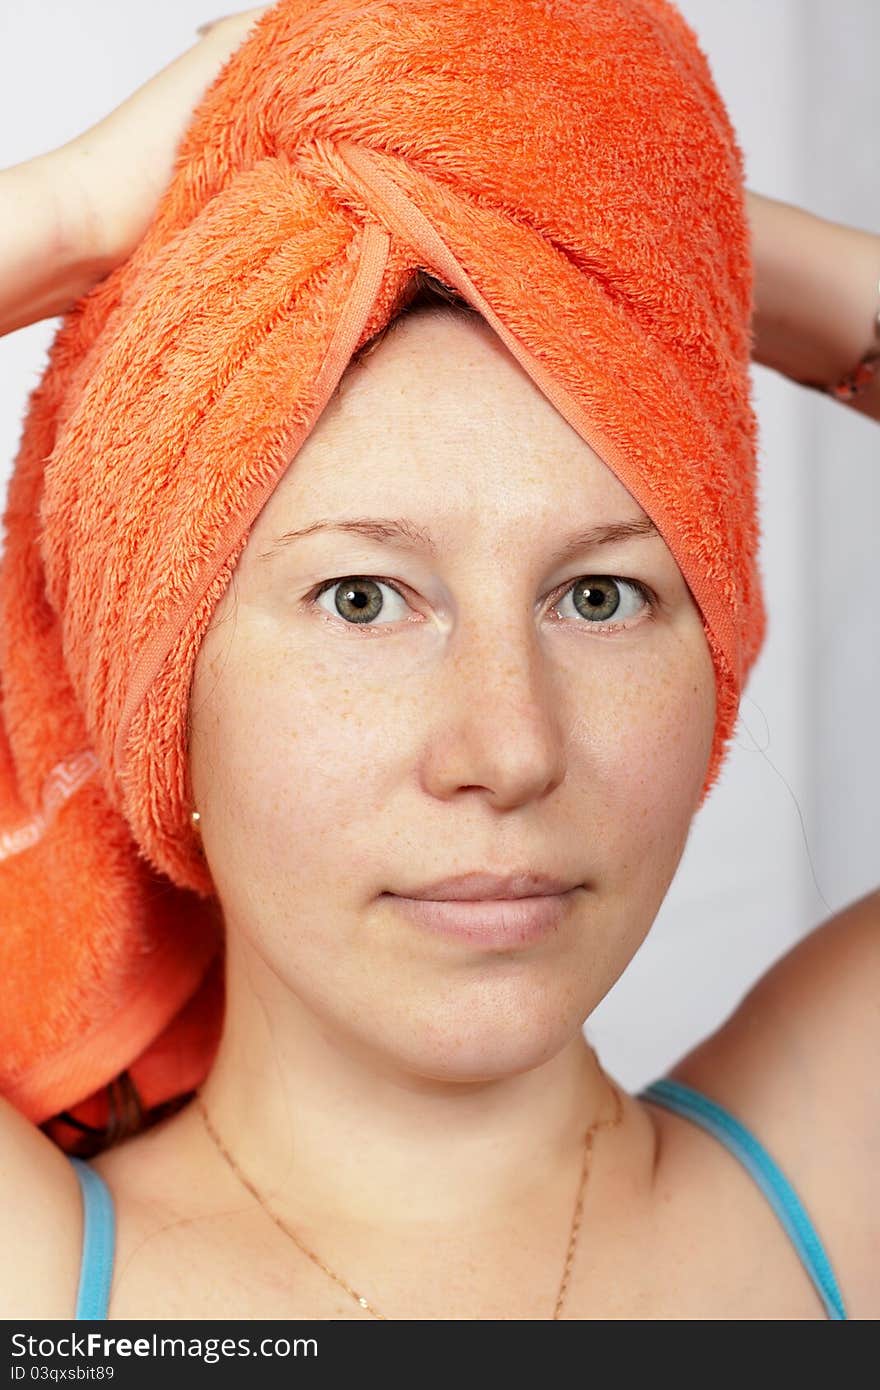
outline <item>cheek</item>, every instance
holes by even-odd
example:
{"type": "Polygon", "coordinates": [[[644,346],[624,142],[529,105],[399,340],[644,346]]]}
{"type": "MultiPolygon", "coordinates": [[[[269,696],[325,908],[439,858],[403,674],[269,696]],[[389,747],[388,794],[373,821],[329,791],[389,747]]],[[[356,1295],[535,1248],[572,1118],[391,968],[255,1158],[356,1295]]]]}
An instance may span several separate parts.
{"type": "Polygon", "coordinates": [[[213,691],[199,731],[207,751],[210,784],[212,857],[227,884],[265,885],[267,893],[295,882],[298,894],[326,898],[328,886],[337,886],[349,852],[357,853],[352,837],[373,805],[381,805],[380,781],[395,744],[394,700],[377,698],[321,660],[275,656],[258,646],[241,644],[213,691]]]}
{"type": "Polygon", "coordinates": [[[684,639],[665,643],[645,662],[643,654],[626,669],[615,668],[615,679],[600,698],[601,724],[582,725],[580,761],[585,782],[583,805],[596,810],[599,820],[593,828],[601,861],[623,878],[640,877],[666,887],[681,856],[704,781],[715,723],[715,675],[708,646],[701,628],[684,639]]]}

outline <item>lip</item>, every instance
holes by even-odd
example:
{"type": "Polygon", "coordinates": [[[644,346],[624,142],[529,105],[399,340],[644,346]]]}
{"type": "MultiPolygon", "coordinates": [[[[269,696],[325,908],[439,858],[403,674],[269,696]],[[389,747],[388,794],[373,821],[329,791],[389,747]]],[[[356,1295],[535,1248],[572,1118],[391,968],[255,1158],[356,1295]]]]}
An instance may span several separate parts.
{"type": "Polygon", "coordinates": [[[579,887],[560,893],[543,892],[536,895],[502,899],[485,898],[476,900],[411,898],[393,894],[384,895],[410,920],[434,933],[484,948],[490,947],[508,949],[536,943],[558,929],[579,887]]]}
{"type": "Polygon", "coordinates": [[[509,901],[515,899],[562,895],[581,885],[572,883],[571,879],[557,878],[527,870],[521,870],[503,875],[480,871],[451,876],[397,895],[410,900],[458,901],[497,900],[509,901]]]}

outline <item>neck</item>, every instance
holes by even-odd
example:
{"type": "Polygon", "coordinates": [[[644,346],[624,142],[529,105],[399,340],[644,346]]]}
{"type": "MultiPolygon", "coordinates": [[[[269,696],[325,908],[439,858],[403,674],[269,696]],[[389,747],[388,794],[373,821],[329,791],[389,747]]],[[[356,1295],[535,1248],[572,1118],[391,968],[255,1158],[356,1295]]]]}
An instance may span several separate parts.
{"type": "MultiPolygon", "coordinates": [[[[450,1043],[448,1058],[428,1075],[306,1008],[275,975],[249,958],[246,971],[227,958],[227,997],[223,1039],[200,1095],[212,1125],[235,1164],[278,1216],[295,1221],[314,1214],[317,1223],[414,1231],[458,1227],[502,1230],[515,1210],[531,1210],[561,1191],[573,1201],[582,1168],[585,1132],[596,1123],[589,1177],[593,1178],[604,1149],[622,1155],[621,1142],[638,1107],[624,1094],[621,1123],[608,1130],[618,1111],[618,1094],[580,1030],[548,1060],[516,1069],[510,1055],[483,1059],[483,1071],[463,1063],[450,1043]]],[[[193,1140],[214,1152],[224,1203],[241,1195],[241,1184],[209,1135],[196,1105],[185,1112],[198,1135],[193,1140]]]]}

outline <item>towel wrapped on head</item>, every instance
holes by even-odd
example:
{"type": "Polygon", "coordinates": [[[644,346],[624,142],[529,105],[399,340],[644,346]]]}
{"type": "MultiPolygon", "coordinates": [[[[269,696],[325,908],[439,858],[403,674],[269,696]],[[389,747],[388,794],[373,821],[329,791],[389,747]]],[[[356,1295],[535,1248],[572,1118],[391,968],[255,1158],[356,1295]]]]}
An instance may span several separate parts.
{"type": "Polygon", "coordinates": [[[752,276],[741,150],[701,49],[678,10],[663,0],[284,0],[262,15],[201,100],[178,151],[173,178],[137,251],[66,314],[29,402],[5,510],[0,613],[0,1092],[69,1151],[79,1135],[57,1115],[101,1127],[114,1083],[126,1073],[146,1108],[172,1102],[203,1081],[221,1038],[223,1001],[223,918],[189,813],[188,697],[197,649],[260,511],[308,437],[354,353],[406,304],[422,267],[475,306],[540,389],[655,521],[699,606],[716,673],[717,719],[702,800],[717,780],[735,724],[740,693],[763,642],[766,620],[757,563],[756,430],[749,379],[752,276]]]}

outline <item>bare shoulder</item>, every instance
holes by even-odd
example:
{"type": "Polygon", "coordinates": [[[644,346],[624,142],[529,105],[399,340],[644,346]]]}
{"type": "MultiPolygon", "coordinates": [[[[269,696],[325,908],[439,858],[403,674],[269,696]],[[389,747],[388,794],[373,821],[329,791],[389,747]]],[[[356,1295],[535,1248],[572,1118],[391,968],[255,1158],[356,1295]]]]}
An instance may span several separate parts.
{"type": "Polygon", "coordinates": [[[73,1319],[80,1266],[83,1224],[78,1178],[67,1156],[5,1098],[0,1096],[0,1250],[15,1251],[15,1259],[0,1260],[0,1318],[58,1318],[73,1319]]]}
{"type": "Polygon", "coordinates": [[[835,1269],[850,1319],[880,1316],[880,1210],[876,1198],[880,1156],[880,1084],[876,1059],[880,1053],[880,889],[861,897],[807,933],[752,986],[730,1017],[671,1070],[668,1075],[696,1087],[729,1109],[757,1136],[785,1172],[809,1212],[835,1269]]]}

